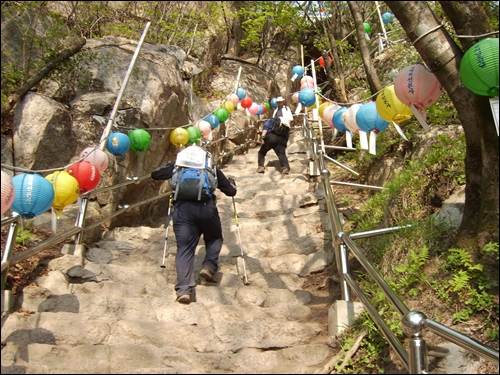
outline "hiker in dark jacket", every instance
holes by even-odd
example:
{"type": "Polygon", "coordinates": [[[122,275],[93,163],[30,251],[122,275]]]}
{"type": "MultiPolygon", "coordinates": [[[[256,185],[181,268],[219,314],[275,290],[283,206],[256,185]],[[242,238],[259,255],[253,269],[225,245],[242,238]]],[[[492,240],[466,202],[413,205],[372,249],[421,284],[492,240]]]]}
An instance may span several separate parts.
{"type": "MultiPolygon", "coordinates": [[[[191,301],[191,295],[196,285],[194,273],[194,261],[196,249],[202,234],[205,242],[206,253],[200,276],[208,282],[217,282],[216,273],[219,268],[218,260],[223,242],[222,228],[215,196],[206,200],[175,200],[172,214],[173,226],[177,244],[176,263],[177,278],[175,287],[178,303],[189,304],[191,301]]],[[[216,167],[217,188],[227,196],[235,196],[237,191],[235,181],[231,178],[227,178],[221,170],[216,167]]],[[[153,170],[151,177],[156,180],[167,180],[172,178],[175,162],[168,163],[153,170]]]]}
{"type": "Polygon", "coordinates": [[[267,152],[273,149],[279,160],[282,174],[289,174],[290,170],[288,160],[286,155],[286,151],[289,134],[290,123],[293,119],[293,115],[289,107],[284,105],[285,99],[280,96],[275,100],[278,106],[273,113],[273,117],[266,121],[263,128],[261,140],[261,147],[258,153],[258,164],[257,173],[265,173],[265,159],[267,152]],[[283,126],[287,127],[288,129],[285,128],[285,132],[276,133],[272,130],[277,120],[283,126]]]}

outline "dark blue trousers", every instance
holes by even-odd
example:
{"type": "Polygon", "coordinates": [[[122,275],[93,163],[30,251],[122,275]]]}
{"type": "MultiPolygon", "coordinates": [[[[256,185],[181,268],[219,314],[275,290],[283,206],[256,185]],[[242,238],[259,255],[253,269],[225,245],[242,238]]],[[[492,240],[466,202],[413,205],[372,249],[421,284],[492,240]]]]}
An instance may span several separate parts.
{"type": "Polygon", "coordinates": [[[215,274],[219,268],[218,258],[220,253],[223,242],[222,230],[220,218],[215,199],[206,201],[178,201],[174,203],[173,220],[173,227],[176,238],[177,247],[176,260],[177,279],[175,285],[176,294],[179,296],[186,294],[190,294],[196,285],[194,271],[194,259],[197,246],[202,234],[205,242],[206,253],[203,266],[211,272],[215,274]]]}

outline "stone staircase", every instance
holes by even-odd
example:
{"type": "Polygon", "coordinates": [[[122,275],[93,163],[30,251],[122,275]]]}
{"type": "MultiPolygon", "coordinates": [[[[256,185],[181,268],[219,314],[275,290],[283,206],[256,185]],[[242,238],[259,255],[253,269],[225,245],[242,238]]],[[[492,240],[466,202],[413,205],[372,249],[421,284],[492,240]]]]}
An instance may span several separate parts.
{"type": "MultiPolygon", "coordinates": [[[[326,212],[320,189],[309,176],[305,140],[297,127],[292,134],[287,151],[291,169],[290,175],[280,175],[278,159],[273,151],[268,152],[266,173],[256,174],[258,147],[234,158],[222,168],[223,172],[237,181],[238,193],[234,199],[218,192],[218,205],[223,226],[224,242],[219,261],[218,284],[206,283],[199,278],[193,302],[187,306],[175,302],[175,236],[170,226],[164,266],[163,255],[166,233],[165,228],[124,227],[108,232],[103,240],[81,251],[83,246],[50,262],[48,273],[38,279],[36,284],[25,288],[22,297],[22,309],[2,316],[2,373],[188,373],[325,373],[325,365],[340,350],[328,345],[328,309],[335,300],[326,276],[324,288],[305,288],[306,279],[322,272],[334,260],[331,244],[323,228],[328,228],[326,212]],[[239,219],[236,225],[234,206],[239,219]],[[244,269],[248,280],[245,284],[244,269]]],[[[202,238],[196,252],[195,269],[199,273],[205,250],[202,238]]]]}

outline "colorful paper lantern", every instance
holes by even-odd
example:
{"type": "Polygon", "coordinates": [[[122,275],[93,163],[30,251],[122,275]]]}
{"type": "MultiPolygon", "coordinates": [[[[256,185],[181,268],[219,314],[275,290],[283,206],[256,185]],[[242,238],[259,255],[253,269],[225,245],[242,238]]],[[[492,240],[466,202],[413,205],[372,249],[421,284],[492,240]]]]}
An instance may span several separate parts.
{"type": "Polygon", "coordinates": [[[309,88],[314,89],[315,87],[313,82],[308,81],[306,82],[301,83],[300,87],[300,91],[301,90],[305,88],[309,88]]]}
{"type": "Polygon", "coordinates": [[[408,106],[414,105],[418,110],[422,110],[426,107],[436,103],[442,92],[442,88],[436,76],[420,64],[405,67],[397,76],[394,83],[394,88],[397,98],[404,104],[408,106]]]}
{"type": "Polygon", "coordinates": [[[480,41],[466,51],[461,61],[460,68],[460,76],[463,83],[468,89],[478,95],[492,97],[499,97],[499,38],[488,38],[480,41]]]}
{"type": "Polygon", "coordinates": [[[264,107],[260,104],[256,105],[258,106],[258,110],[256,114],[259,115],[261,115],[263,113],[264,109],[263,109],[264,107]]]}
{"type": "Polygon", "coordinates": [[[203,119],[209,123],[210,123],[212,130],[217,128],[219,126],[220,122],[219,118],[214,114],[210,114],[203,119]]]}
{"type": "Polygon", "coordinates": [[[263,103],[262,105],[262,114],[266,114],[267,112],[267,108],[263,103]]]}
{"type": "Polygon", "coordinates": [[[227,110],[223,108],[218,108],[218,109],[214,111],[214,115],[218,118],[220,123],[224,123],[229,118],[229,114],[227,110]]]}
{"type": "Polygon", "coordinates": [[[372,131],[379,132],[384,130],[389,126],[389,122],[380,117],[376,108],[376,102],[370,102],[361,106],[356,113],[356,122],[359,127],[362,131],[368,132],[372,131]]]}
{"type": "Polygon", "coordinates": [[[269,112],[271,111],[271,107],[270,103],[266,102],[261,103],[266,107],[266,111],[269,112]]]}
{"type": "Polygon", "coordinates": [[[299,93],[299,102],[303,105],[307,107],[311,106],[315,103],[316,99],[315,93],[313,89],[309,88],[303,88],[299,93]]]}
{"type": "Polygon", "coordinates": [[[394,90],[394,85],[391,85],[384,88],[377,97],[376,102],[376,108],[378,113],[381,118],[389,122],[393,121],[398,124],[402,122],[411,118],[412,113],[411,108],[401,102],[397,97],[394,90]]]}
{"type": "Polygon", "coordinates": [[[382,16],[383,23],[387,25],[392,23],[394,19],[394,15],[393,14],[389,12],[385,12],[382,16]]]}
{"type": "Polygon", "coordinates": [[[228,113],[229,114],[230,114],[234,111],[235,107],[235,105],[232,101],[228,100],[226,100],[221,106],[221,108],[225,109],[228,113]]]}
{"type": "Polygon", "coordinates": [[[249,108],[252,104],[253,102],[251,98],[248,96],[241,100],[241,104],[240,102],[242,108],[249,108]]]}
{"type": "Polygon", "coordinates": [[[189,143],[194,143],[198,142],[201,138],[202,134],[200,129],[194,126],[189,126],[186,130],[188,134],[188,139],[189,143]]]}
{"type": "Polygon", "coordinates": [[[130,148],[130,141],[129,137],[125,134],[121,132],[115,132],[110,134],[107,140],[106,149],[112,154],[116,156],[121,156],[126,154],[130,148]]]}
{"type": "Polygon", "coordinates": [[[342,107],[334,113],[332,122],[334,126],[338,131],[343,132],[347,132],[348,130],[346,126],[345,125],[344,118],[344,114],[347,110],[347,108],[346,107],[342,107]]]}
{"type": "Polygon", "coordinates": [[[100,180],[100,174],[98,168],[94,165],[87,161],[80,161],[68,167],[66,171],[77,180],[79,187],[79,193],[82,194],[92,190],[97,186],[100,180]]]}
{"type": "Polygon", "coordinates": [[[146,130],[142,129],[134,129],[127,134],[130,140],[130,148],[134,151],[139,152],[146,151],[149,146],[150,146],[151,142],[151,138],[149,134],[146,130]]]}
{"type": "Polygon", "coordinates": [[[241,100],[245,99],[246,95],[246,91],[242,88],[238,88],[236,92],[237,97],[238,95],[239,100],[241,100]]]}
{"type": "Polygon", "coordinates": [[[98,168],[101,175],[107,169],[109,161],[107,154],[103,151],[97,148],[88,147],[81,152],[79,157],[85,161],[87,161],[94,165],[98,168]]]}
{"type": "Polygon", "coordinates": [[[182,128],[183,127],[179,127],[171,131],[169,138],[171,143],[178,147],[182,147],[183,146],[187,143],[189,139],[189,135],[186,129],[182,128]]]}
{"type": "Polygon", "coordinates": [[[368,34],[372,33],[371,32],[371,26],[367,23],[363,23],[364,32],[368,34]]]}
{"type": "Polygon", "coordinates": [[[301,78],[300,83],[302,84],[306,82],[310,82],[314,83],[314,81],[313,77],[309,76],[306,75],[301,78]]]}
{"type": "Polygon", "coordinates": [[[356,134],[361,130],[356,122],[356,115],[358,110],[360,109],[361,105],[356,103],[349,107],[344,115],[344,121],[345,125],[349,131],[350,130],[353,134],[356,134]]]}
{"type": "Polygon", "coordinates": [[[240,99],[237,94],[231,93],[233,94],[229,94],[226,98],[226,100],[232,101],[235,107],[236,107],[240,100],[240,99]]]}
{"type": "Polygon", "coordinates": [[[204,120],[199,120],[194,126],[198,128],[201,132],[201,136],[206,139],[208,139],[211,132],[212,131],[210,123],[204,120]]]}
{"type": "Polygon", "coordinates": [[[50,209],[54,200],[54,190],[51,183],[41,175],[37,174],[21,174],[13,177],[12,182],[15,190],[14,197],[11,207],[12,211],[18,213],[20,217],[30,219],[43,213],[50,209]]]}
{"type": "Polygon", "coordinates": [[[252,104],[248,109],[249,113],[253,115],[257,114],[258,110],[258,104],[256,103],[252,103],[252,104]]]}
{"type": "MultiPolygon", "coordinates": [[[[333,103],[329,103],[332,105],[327,106],[322,113],[322,117],[321,115],[322,120],[332,128],[332,130],[335,128],[333,124],[333,117],[336,111],[338,111],[341,107],[338,105],[333,103]]],[[[325,102],[321,105],[326,104],[325,102]]]]}
{"type": "Polygon", "coordinates": [[[302,77],[304,73],[304,68],[302,66],[298,65],[297,65],[292,68],[292,77],[295,76],[297,77],[295,78],[302,78],[302,77]]]}
{"type": "Polygon", "coordinates": [[[6,211],[10,208],[14,200],[15,192],[14,185],[10,176],[5,172],[1,170],[1,215],[3,216],[6,211]]]}
{"type": "MultiPolygon", "coordinates": [[[[325,68],[325,62],[323,56],[321,56],[318,61],[320,66],[323,68],[325,68]]],[[[329,55],[328,58],[328,60],[331,66],[332,62],[332,59],[329,55]]]]}
{"type": "Polygon", "coordinates": [[[54,191],[54,200],[52,204],[52,207],[56,214],[58,219],[61,217],[63,209],[68,205],[74,203],[77,199],[80,192],[79,184],[75,177],[71,176],[68,172],[64,171],[56,171],[44,177],[51,183],[54,191]]]}
{"type": "Polygon", "coordinates": [[[292,102],[297,103],[299,103],[299,92],[297,92],[293,94],[292,97],[292,102]]]}
{"type": "Polygon", "coordinates": [[[271,107],[273,108],[277,108],[278,106],[277,101],[276,103],[276,98],[272,98],[270,102],[271,107]]]}

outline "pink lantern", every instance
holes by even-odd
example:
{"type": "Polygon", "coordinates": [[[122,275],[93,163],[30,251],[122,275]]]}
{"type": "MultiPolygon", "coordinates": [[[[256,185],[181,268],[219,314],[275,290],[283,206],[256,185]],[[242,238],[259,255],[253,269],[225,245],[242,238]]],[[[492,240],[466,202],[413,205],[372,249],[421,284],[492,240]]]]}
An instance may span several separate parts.
{"type": "Polygon", "coordinates": [[[306,82],[310,82],[314,83],[314,81],[313,77],[309,76],[303,76],[300,81],[301,85],[302,84],[306,82]]]}
{"type": "Polygon", "coordinates": [[[292,97],[292,101],[295,103],[299,103],[299,92],[297,92],[293,94],[292,97]]]}
{"type": "Polygon", "coordinates": [[[210,138],[211,133],[212,129],[210,123],[204,120],[201,120],[194,125],[194,126],[200,129],[201,133],[203,138],[208,139],[210,138]]]}
{"type": "Polygon", "coordinates": [[[425,130],[429,130],[425,122],[426,114],[425,107],[429,106],[437,102],[442,92],[442,87],[435,75],[422,65],[416,64],[404,68],[397,76],[394,83],[394,90],[397,97],[402,103],[410,107],[417,118],[425,130]]]}
{"type": "Polygon", "coordinates": [[[249,113],[253,115],[257,114],[259,109],[257,103],[252,103],[250,107],[248,109],[249,113]]]}
{"type": "Polygon", "coordinates": [[[331,104],[324,109],[322,115],[322,120],[332,128],[332,130],[335,128],[333,124],[333,116],[335,112],[341,108],[342,107],[336,104],[331,104]]]}
{"type": "Polygon", "coordinates": [[[233,102],[235,107],[236,107],[240,100],[237,94],[231,93],[233,94],[229,94],[226,98],[227,101],[231,101],[233,102]]]}
{"type": "Polygon", "coordinates": [[[1,215],[3,216],[6,211],[10,208],[14,200],[15,194],[15,190],[14,185],[10,176],[5,172],[1,170],[1,215]]]}
{"type": "Polygon", "coordinates": [[[87,161],[96,166],[101,174],[107,169],[108,165],[108,158],[107,154],[103,151],[92,147],[88,147],[81,152],[79,157],[86,161],[87,161]]]}
{"type": "Polygon", "coordinates": [[[362,105],[355,103],[357,104],[355,104],[348,108],[344,115],[344,121],[345,125],[349,131],[350,130],[353,134],[355,134],[359,133],[360,129],[356,122],[356,116],[357,112],[361,106],[362,105]]]}
{"type": "Polygon", "coordinates": [[[301,90],[305,88],[309,88],[314,89],[315,87],[314,88],[314,83],[309,81],[306,82],[302,83],[301,82],[300,88],[301,90]]]}

